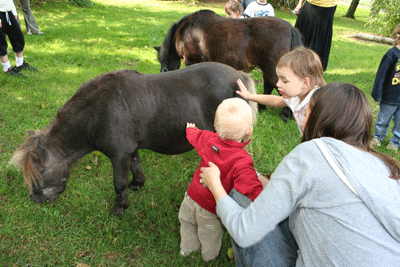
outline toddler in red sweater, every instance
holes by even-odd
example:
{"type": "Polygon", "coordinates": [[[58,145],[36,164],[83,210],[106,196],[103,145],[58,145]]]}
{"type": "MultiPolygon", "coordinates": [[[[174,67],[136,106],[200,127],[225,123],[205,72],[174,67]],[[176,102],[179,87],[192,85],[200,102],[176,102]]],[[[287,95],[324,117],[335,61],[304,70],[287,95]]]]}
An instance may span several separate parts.
{"type": "Polygon", "coordinates": [[[251,140],[242,143],[243,138],[252,134],[252,111],[247,102],[239,98],[231,98],[225,100],[218,106],[215,117],[214,126],[216,133],[205,130],[200,130],[192,123],[187,123],[186,137],[202,158],[201,162],[193,177],[180,208],[179,214],[181,239],[181,255],[186,256],[195,251],[201,249],[202,256],[205,261],[209,261],[215,258],[220,251],[223,231],[220,221],[216,214],[216,204],[213,196],[209,190],[203,187],[199,174],[201,167],[208,167],[210,161],[217,165],[221,172],[221,182],[228,193],[234,188],[241,193],[248,196],[252,201],[261,193],[263,186],[257,176],[252,158],[244,148],[251,140]]]}

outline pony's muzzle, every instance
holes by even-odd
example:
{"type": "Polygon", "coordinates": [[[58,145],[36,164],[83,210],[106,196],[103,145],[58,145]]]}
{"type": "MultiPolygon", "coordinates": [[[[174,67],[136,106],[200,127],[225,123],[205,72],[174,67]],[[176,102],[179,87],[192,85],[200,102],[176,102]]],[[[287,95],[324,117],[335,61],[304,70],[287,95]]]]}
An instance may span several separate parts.
{"type": "Polygon", "coordinates": [[[36,193],[34,192],[30,194],[30,197],[32,201],[40,203],[49,202],[54,202],[55,200],[55,199],[60,195],[52,191],[55,191],[50,189],[45,189],[40,192],[41,193],[36,193]]]}

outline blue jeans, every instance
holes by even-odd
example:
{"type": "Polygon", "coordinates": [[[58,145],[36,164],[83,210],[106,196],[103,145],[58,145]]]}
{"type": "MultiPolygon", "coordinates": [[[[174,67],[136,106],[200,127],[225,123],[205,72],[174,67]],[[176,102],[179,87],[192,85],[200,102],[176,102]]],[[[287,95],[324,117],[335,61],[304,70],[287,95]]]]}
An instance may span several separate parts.
{"type": "Polygon", "coordinates": [[[380,103],[380,108],[377,120],[375,124],[375,133],[372,135],[382,142],[386,135],[386,133],[393,116],[394,125],[392,131],[394,136],[390,138],[390,143],[397,147],[400,147],[400,107],[392,105],[384,104],[380,103]]]}
{"type": "MultiPolygon", "coordinates": [[[[233,239],[231,239],[234,253],[236,267],[240,267],[244,266],[249,267],[255,266],[259,267],[263,266],[284,267],[295,266],[297,257],[298,246],[292,234],[289,229],[289,219],[287,218],[280,223],[276,228],[265,236],[261,241],[250,247],[244,248],[239,247],[233,239]]],[[[234,189],[233,188],[229,195],[242,207],[246,207],[251,203],[250,199],[234,189]]]]}

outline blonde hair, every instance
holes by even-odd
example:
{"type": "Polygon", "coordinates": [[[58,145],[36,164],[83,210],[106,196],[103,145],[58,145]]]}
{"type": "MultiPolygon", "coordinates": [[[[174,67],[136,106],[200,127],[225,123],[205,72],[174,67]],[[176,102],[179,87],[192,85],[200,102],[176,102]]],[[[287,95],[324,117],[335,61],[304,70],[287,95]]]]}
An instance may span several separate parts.
{"type": "Polygon", "coordinates": [[[300,46],[289,52],[280,58],[276,68],[287,68],[291,69],[296,76],[304,80],[307,76],[310,80],[310,84],[309,89],[311,90],[315,88],[316,86],[320,87],[325,85],[326,83],[323,77],[323,69],[320,58],[314,51],[310,49],[303,46],[300,46]]]}
{"type": "Polygon", "coordinates": [[[394,45],[396,46],[400,44],[400,24],[396,26],[392,34],[392,38],[394,39],[394,45]]]}
{"type": "Polygon", "coordinates": [[[223,101],[218,107],[216,111],[214,125],[216,131],[221,139],[228,140],[237,141],[241,141],[249,131],[252,124],[252,110],[249,104],[245,100],[235,97],[237,98],[230,98],[223,101]]]}
{"type": "Polygon", "coordinates": [[[224,7],[224,11],[229,15],[233,12],[233,13],[237,13],[239,10],[239,15],[242,15],[243,13],[243,8],[239,2],[235,0],[229,0],[224,7]]]}

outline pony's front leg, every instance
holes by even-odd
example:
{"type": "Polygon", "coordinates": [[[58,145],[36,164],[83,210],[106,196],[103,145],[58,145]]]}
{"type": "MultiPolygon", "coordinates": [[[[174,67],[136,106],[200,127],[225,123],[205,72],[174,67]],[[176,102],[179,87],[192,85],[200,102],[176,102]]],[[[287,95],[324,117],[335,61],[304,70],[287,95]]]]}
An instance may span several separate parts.
{"type": "Polygon", "coordinates": [[[129,203],[127,192],[127,188],[129,180],[129,171],[130,161],[131,155],[127,155],[121,158],[112,159],[111,161],[113,166],[114,176],[114,186],[117,196],[115,204],[112,210],[113,213],[118,216],[122,216],[125,209],[128,209],[129,203]]]}
{"type": "Polygon", "coordinates": [[[129,185],[128,187],[133,190],[137,191],[145,184],[145,180],[146,178],[140,165],[140,160],[138,150],[137,150],[132,154],[130,164],[130,170],[133,176],[132,180],[129,185]]]}

